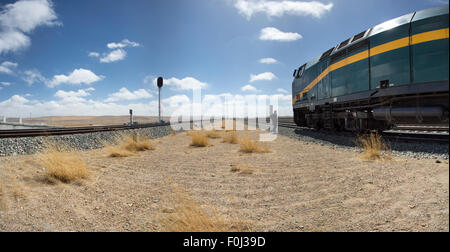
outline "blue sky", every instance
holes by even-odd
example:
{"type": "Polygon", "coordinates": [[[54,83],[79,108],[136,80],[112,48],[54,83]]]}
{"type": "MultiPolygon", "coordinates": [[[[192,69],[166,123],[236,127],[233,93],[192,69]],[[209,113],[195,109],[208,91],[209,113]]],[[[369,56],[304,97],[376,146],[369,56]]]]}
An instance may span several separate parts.
{"type": "Polygon", "coordinates": [[[66,0],[31,0],[7,1],[1,0],[0,5],[0,115],[15,116],[80,115],[125,115],[131,107],[140,115],[157,115],[157,89],[154,85],[154,78],[164,76],[167,84],[163,90],[163,113],[167,115],[192,96],[192,87],[201,86],[203,94],[219,97],[230,95],[278,95],[281,115],[291,114],[291,86],[293,70],[345,39],[387,20],[415,11],[442,5],[449,2],[441,0],[323,0],[310,2],[266,0],[174,0],[158,1],[136,0],[131,1],[107,0],[84,1],[66,0]]]}

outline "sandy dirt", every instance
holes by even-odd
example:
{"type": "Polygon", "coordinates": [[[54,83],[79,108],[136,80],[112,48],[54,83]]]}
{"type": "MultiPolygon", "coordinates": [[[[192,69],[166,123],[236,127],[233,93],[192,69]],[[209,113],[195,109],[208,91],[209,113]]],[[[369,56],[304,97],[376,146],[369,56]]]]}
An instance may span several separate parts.
{"type": "MultiPolygon", "coordinates": [[[[125,158],[108,158],[105,150],[84,151],[79,153],[92,173],[89,179],[69,184],[48,184],[43,177],[43,171],[35,156],[9,157],[0,158],[0,231],[161,231],[159,219],[171,208],[170,196],[172,192],[169,181],[185,189],[199,204],[213,208],[227,218],[249,220],[253,231],[449,231],[449,165],[447,160],[424,159],[420,160],[394,157],[392,161],[381,161],[371,162],[362,160],[359,153],[300,141],[281,136],[275,141],[265,144],[272,152],[247,154],[238,152],[239,146],[221,142],[221,138],[211,140],[212,146],[204,148],[189,147],[190,138],[185,132],[155,140],[154,144],[156,149],[125,158]],[[230,171],[235,165],[248,166],[252,171],[245,174],[230,171]]],[[[239,132],[256,139],[258,132],[239,132]]]]}

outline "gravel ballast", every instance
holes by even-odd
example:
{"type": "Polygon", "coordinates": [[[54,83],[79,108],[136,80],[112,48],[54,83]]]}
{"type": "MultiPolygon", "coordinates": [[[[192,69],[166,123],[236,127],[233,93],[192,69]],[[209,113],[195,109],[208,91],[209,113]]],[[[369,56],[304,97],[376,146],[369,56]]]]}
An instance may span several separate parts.
{"type": "MultiPolygon", "coordinates": [[[[328,132],[324,132],[312,130],[295,129],[283,127],[279,127],[279,134],[303,141],[315,143],[326,146],[331,146],[334,148],[342,148],[354,151],[362,151],[356,144],[357,138],[348,134],[331,134],[328,132]]],[[[403,156],[421,159],[424,158],[449,159],[449,144],[435,143],[397,142],[386,142],[392,151],[392,154],[396,156],[403,156]]]]}
{"type": "Polygon", "coordinates": [[[114,143],[121,134],[131,134],[136,133],[142,136],[146,136],[152,139],[162,137],[168,135],[172,132],[170,126],[161,126],[157,127],[143,128],[138,129],[114,131],[79,134],[67,135],[34,137],[10,138],[0,139],[0,156],[23,155],[35,154],[44,148],[46,142],[61,144],[72,149],[79,150],[86,150],[102,148],[104,147],[104,143],[114,143]]]}
{"type": "MultiPolygon", "coordinates": [[[[153,139],[169,135],[172,131],[170,126],[155,127],[117,131],[55,136],[39,137],[8,138],[0,139],[0,156],[23,155],[35,154],[45,147],[45,142],[59,143],[76,150],[85,150],[96,149],[104,147],[104,143],[114,143],[121,134],[128,134],[135,133],[146,136],[153,139]]],[[[356,138],[345,134],[330,134],[326,132],[279,127],[279,134],[303,141],[314,143],[335,148],[342,148],[354,151],[362,151],[356,144],[356,138]]],[[[449,160],[449,144],[426,143],[388,142],[394,156],[405,156],[415,158],[432,158],[449,160]]]]}

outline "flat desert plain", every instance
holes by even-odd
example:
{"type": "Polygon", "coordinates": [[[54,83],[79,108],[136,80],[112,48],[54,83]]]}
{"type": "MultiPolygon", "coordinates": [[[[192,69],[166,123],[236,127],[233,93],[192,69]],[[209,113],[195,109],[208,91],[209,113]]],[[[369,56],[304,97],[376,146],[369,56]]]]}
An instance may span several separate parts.
{"type": "MultiPolygon", "coordinates": [[[[131,117],[127,116],[55,116],[47,117],[27,118],[23,118],[23,123],[30,124],[44,124],[53,126],[74,127],[92,126],[111,125],[121,125],[125,123],[129,123],[131,117]]],[[[141,124],[146,123],[152,123],[157,121],[159,117],[145,116],[134,116],[133,120],[141,124]]],[[[18,121],[18,118],[12,118],[11,121],[18,121]]],[[[169,118],[161,118],[164,120],[169,121],[169,118]]]]}
{"type": "MultiPolygon", "coordinates": [[[[110,158],[106,149],[75,152],[85,163],[91,175],[86,179],[69,183],[58,182],[50,183],[43,178],[44,171],[36,156],[17,156],[0,158],[1,171],[0,176],[1,190],[0,231],[166,231],[164,219],[177,214],[174,199],[174,188],[182,188],[201,208],[212,209],[221,218],[231,221],[242,220],[247,222],[248,231],[443,231],[449,232],[449,165],[447,160],[417,159],[394,157],[390,160],[376,161],[363,161],[359,152],[299,141],[280,135],[275,141],[264,144],[271,151],[267,153],[241,153],[237,144],[223,143],[221,139],[211,139],[209,147],[191,147],[191,135],[187,131],[153,140],[154,150],[145,151],[129,157],[110,158]]],[[[261,132],[253,131],[237,133],[240,138],[245,134],[255,140],[261,132]]]]}

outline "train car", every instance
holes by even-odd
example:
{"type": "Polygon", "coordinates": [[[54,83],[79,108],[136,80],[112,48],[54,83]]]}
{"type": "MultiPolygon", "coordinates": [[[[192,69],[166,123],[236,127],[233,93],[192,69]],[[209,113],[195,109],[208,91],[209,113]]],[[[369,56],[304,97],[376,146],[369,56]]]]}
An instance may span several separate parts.
{"type": "Polygon", "coordinates": [[[337,130],[359,131],[388,129],[397,124],[440,124],[448,126],[449,66],[449,5],[425,10],[408,14],[385,22],[349,38],[328,50],[315,59],[295,69],[292,90],[294,121],[299,126],[337,130]]]}

